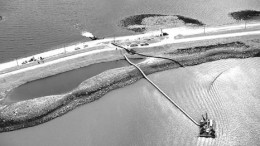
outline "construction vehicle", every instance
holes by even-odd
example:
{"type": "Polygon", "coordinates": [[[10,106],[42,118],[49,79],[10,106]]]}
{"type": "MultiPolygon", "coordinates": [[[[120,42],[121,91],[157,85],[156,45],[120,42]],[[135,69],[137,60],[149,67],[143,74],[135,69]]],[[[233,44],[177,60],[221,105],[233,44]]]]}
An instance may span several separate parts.
{"type": "Polygon", "coordinates": [[[205,118],[202,114],[202,118],[200,122],[200,127],[199,125],[200,130],[199,137],[211,138],[215,138],[216,137],[215,132],[215,125],[216,125],[214,120],[208,118],[207,113],[206,114],[205,118]]]}

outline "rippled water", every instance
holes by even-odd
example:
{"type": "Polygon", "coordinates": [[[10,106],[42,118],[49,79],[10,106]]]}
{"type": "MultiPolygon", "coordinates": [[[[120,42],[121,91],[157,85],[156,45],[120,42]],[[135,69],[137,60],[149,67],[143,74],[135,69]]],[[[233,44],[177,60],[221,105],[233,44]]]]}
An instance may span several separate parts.
{"type": "Polygon", "coordinates": [[[106,37],[132,34],[132,32],[123,29],[118,26],[119,21],[125,17],[138,14],[151,13],[174,14],[182,15],[198,19],[207,24],[220,24],[233,22],[233,20],[228,17],[227,13],[234,11],[248,9],[260,9],[260,4],[259,0],[176,0],[165,0],[161,1],[155,0],[0,0],[0,15],[4,15],[4,21],[0,21],[0,62],[3,62],[17,58],[44,51],[61,44],[84,40],[86,39],[81,36],[81,31],[89,31],[99,36],[106,37]]]}
{"type": "Polygon", "coordinates": [[[197,138],[199,129],[188,119],[145,80],[141,80],[134,84],[121,89],[112,91],[100,99],[96,101],[78,108],[61,117],[41,125],[16,131],[0,134],[0,144],[6,146],[31,146],[36,145],[40,146],[51,145],[61,146],[80,145],[182,145],[230,145],[259,145],[260,129],[259,121],[260,113],[260,81],[260,58],[255,58],[251,59],[237,60],[233,59],[217,61],[183,69],[171,70],[153,74],[148,76],[157,84],[174,100],[190,114],[195,120],[199,120],[201,116],[204,112],[208,112],[209,117],[217,121],[217,139],[197,138]],[[223,71],[224,72],[216,81],[209,90],[209,86],[216,76],[223,71]]]}

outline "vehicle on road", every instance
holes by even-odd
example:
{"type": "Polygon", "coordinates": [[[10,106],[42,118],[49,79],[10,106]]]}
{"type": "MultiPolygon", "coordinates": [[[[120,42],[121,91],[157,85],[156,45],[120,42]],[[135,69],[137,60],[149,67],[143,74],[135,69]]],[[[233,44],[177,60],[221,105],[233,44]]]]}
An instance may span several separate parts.
{"type": "Polygon", "coordinates": [[[141,43],[140,46],[148,46],[150,44],[146,43],[141,43]]]}
{"type": "Polygon", "coordinates": [[[131,44],[130,47],[138,47],[138,44],[131,44]]]}

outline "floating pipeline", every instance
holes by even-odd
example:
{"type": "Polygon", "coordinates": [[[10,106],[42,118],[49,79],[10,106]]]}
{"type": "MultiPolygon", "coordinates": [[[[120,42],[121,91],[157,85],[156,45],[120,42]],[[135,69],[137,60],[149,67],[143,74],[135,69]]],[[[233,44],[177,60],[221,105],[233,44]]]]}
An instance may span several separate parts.
{"type": "MultiPolygon", "coordinates": [[[[14,103],[8,106],[1,110],[0,117],[0,132],[5,132],[20,129],[37,125],[46,122],[63,115],[81,105],[92,102],[100,98],[107,93],[111,91],[116,89],[121,88],[134,83],[142,78],[142,74],[133,66],[130,66],[109,70],[91,78],[83,82],[75,89],[65,94],[59,95],[48,96],[25,101],[14,103]]],[[[196,65],[207,62],[214,61],[222,59],[235,58],[246,58],[258,56],[260,52],[260,49],[251,48],[245,47],[238,48],[229,50],[221,49],[210,50],[203,52],[187,55],[177,61],[184,66],[191,66],[196,65]]],[[[148,60],[140,63],[139,64],[140,68],[148,75],[153,73],[171,69],[179,68],[181,66],[169,60],[158,59],[148,60]]]]}

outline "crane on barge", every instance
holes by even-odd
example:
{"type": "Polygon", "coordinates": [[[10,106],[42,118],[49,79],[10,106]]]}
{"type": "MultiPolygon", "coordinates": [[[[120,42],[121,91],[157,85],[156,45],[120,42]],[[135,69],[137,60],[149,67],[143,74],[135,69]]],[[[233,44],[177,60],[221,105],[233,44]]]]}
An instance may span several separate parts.
{"type": "MultiPolygon", "coordinates": [[[[208,118],[207,112],[205,115],[205,118],[202,114],[202,118],[199,124],[196,120],[195,120],[186,112],[175,102],[162,90],[152,81],[150,80],[142,70],[142,69],[132,62],[130,60],[126,55],[127,54],[123,54],[127,62],[137,68],[141,73],[145,79],[149,82],[162,94],[175,106],[189,119],[196,125],[200,127],[199,137],[211,138],[215,138],[216,136],[215,132],[216,124],[214,120],[208,118]]],[[[151,57],[158,58],[167,59],[172,61],[178,64],[182,67],[184,67],[182,64],[175,60],[169,58],[163,57],[154,56],[141,54],[133,50],[129,50],[117,44],[113,43],[112,43],[114,46],[119,47],[125,50],[128,54],[133,55],[135,54],[147,57],[151,57]]]]}

